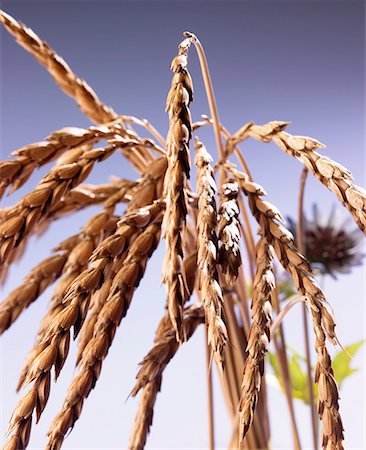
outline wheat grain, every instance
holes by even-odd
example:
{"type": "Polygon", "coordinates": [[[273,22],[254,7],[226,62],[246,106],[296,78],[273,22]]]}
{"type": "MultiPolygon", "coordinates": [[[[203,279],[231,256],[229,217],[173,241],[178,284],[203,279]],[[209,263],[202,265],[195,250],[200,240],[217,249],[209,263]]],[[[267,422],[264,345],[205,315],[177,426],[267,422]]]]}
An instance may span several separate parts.
{"type": "Polygon", "coordinates": [[[336,342],[336,337],[334,332],[335,324],[332,316],[327,309],[324,295],[313,279],[311,269],[307,261],[298,251],[291,235],[285,227],[276,222],[283,220],[277,209],[272,205],[260,197],[265,194],[262,187],[248,179],[247,175],[236,170],[231,166],[227,166],[248,198],[252,213],[260,225],[262,233],[273,247],[279,260],[283,266],[290,274],[296,287],[302,295],[306,296],[307,302],[311,313],[314,331],[316,338],[315,347],[318,359],[315,371],[315,381],[319,387],[318,411],[323,424],[322,433],[322,444],[324,449],[343,450],[343,427],[338,404],[339,395],[331,364],[331,358],[326,346],[326,335],[332,342],[336,342]]]}
{"type": "Polygon", "coordinates": [[[239,405],[240,421],[239,437],[242,442],[253,421],[255,408],[258,402],[261,380],[264,373],[264,356],[267,351],[270,337],[271,309],[271,293],[274,288],[274,277],[272,263],[272,251],[265,237],[261,237],[257,245],[257,255],[256,259],[257,265],[257,269],[255,279],[253,284],[252,303],[251,308],[253,321],[250,330],[247,347],[248,356],[245,362],[241,391],[241,397],[239,405]]]}
{"type": "Polygon", "coordinates": [[[197,263],[199,270],[199,287],[201,294],[201,300],[205,309],[207,328],[208,326],[208,343],[212,349],[214,357],[220,370],[223,371],[224,363],[224,349],[227,339],[227,335],[222,304],[223,300],[221,288],[218,281],[217,262],[217,255],[218,255],[216,230],[217,220],[217,214],[215,196],[217,190],[214,178],[214,173],[211,165],[212,159],[203,144],[197,139],[195,143],[196,154],[195,161],[197,168],[197,184],[198,206],[197,229],[197,242],[198,252],[197,263]]]}
{"type": "Polygon", "coordinates": [[[184,189],[186,181],[189,176],[190,167],[189,158],[189,142],[191,135],[191,122],[189,106],[193,94],[191,78],[187,69],[187,56],[190,40],[186,38],[179,46],[179,54],[172,60],[171,69],[174,73],[171,89],[168,94],[166,109],[169,115],[169,129],[167,137],[167,152],[168,166],[165,179],[164,189],[167,205],[163,221],[163,237],[166,241],[166,253],[163,265],[163,281],[166,285],[168,310],[179,341],[183,341],[185,333],[183,327],[182,316],[186,285],[185,276],[183,266],[182,234],[187,212],[187,207],[184,189]]]}
{"type": "Polygon", "coordinates": [[[229,287],[233,286],[238,276],[239,267],[241,266],[241,257],[239,241],[240,241],[240,231],[238,218],[240,213],[239,206],[237,200],[239,189],[236,181],[224,183],[221,189],[222,198],[219,213],[218,233],[221,243],[219,251],[219,260],[223,274],[225,275],[225,280],[229,287]]]}

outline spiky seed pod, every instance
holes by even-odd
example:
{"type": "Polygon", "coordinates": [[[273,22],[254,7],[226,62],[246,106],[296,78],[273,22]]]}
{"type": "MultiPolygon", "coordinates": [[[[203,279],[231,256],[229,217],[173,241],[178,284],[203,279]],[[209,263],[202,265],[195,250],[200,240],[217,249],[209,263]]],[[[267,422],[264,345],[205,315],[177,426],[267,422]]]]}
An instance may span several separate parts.
{"type": "MultiPolygon", "coordinates": [[[[149,430],[152,423],[153,414],[153,410],[157,394],[160,390],[163,371],[179,349],[179,344],[176,340],[175,331],[169,318],[165,316],[160,323],[157,332],[153,347],[145,357],[141,363],[141,367],[136,377],[137,381],[131,393],[132,396],[136,396],[141,389],[143,390],[138,411],[130,438],[129,450],[143,450],[149,430]]],[[[187,335],[187,340],[193,335],[199,324],[204,323],[205,313],[201,305],[192,305],[184,310],[183,318],[187,335]]]]}
{"type": "Polygon", "coordinates": [[[191,122],[189,106],[193,95],[191,78],[187,69],[187,56],[190,40],[186,39],[179,45],[179,54],[172,60],[171,69],[174,73],[171,89],[168,94],[166,109],[169,115],[169,129],[167,137],[167,152],[168,166],[164,183],[164,193],[167,203],[163,223],[163,237],[166,241],[166,253],[163,266],[163,281],[166,285],[167,291],[167,305],[170,316],[177,335],[177,341],[182,342],[185,338],[182,318],[186,284],[183,263],[182,235],[187,212],[186,200],[184,191],[187,178],[189,178],[190,165],[189,160],[189,141],[191,137],[191,122]]]}
{"type": "Polygon", "coordinates": [[[335,326],[334,320],[326,306],[326,301],[323,293],[314,280],[309,263],[298,251],[291,234],[282,224],[276,223],[283,220],[280,213],[274,206],[261,198],[265,193],[262,187],[248,179],[247,175],[234,169],[232,165],[226,165],[249,200],[249,205],[254,216],[260,225],[262,234],[267,238],[269,244],[273,246],[276,254],[283,267],[289,272],[298,291],[305,296],[311,313],[314,333],[316,338],[315,347],[317,354],[317,361],[314,378],[319,387],[318,412],[323,424],[322,433],[322,445],[324,449],[343,450],[342,442],[344,438],[342,421],[339,411],[339,395],[331,364],[331,358],[326,346],[326,336],[333,342],[337,342],[334,330],[335,326]]]}
{"type": "Polygon", "coordinates": [[[256,261],[257,269],[253,285],[252,301],[251,308],[251,314],[253,321],[250,330],[247,347],[248,356],[245,362],[241,390],[241,396],[239,405],[240,419],[239,435],[242,442],[253,421],[255,408],[258,402],[262,376],[264,372],[264,358],[267,351],[270,338],[270,326],[272,315],[271,294],[275,285],[275,281],[273,271],[273,263],[272,249],[269,245],[265,237],[262,236],[258,242],[256,250],[256,261]]]}
{"type": "Polygon", "coordinates": [[[241,265],[240,240],[239,214],[240,212],[237,200],[239,193],[239,187],[235,181],[229,181],[222,186],[222,202],[219,211],[218,235],[221,242],[219,250],[219,261],[222,271],[225,276],[225,281],[229,287],[233,286],[238,276],[238,272],[241,265]]]}
{"type": "MultiPolygon", "coordinates": [[[[62,411],[55,418],[48,435],[47,449],[54,450],[61,448],[64,437],[69,429],[73,427],[81,412],[84,401],[98,380],[104,360],[112,343],[116,330],[122,319],[126,314],[132,299],[133,293],[144,274],[147,262],[157,246],[160,236],[162,215],[161,209],[150,215],[150,222],[143,231],[134,241],[130,247],[129,252],[120,269],[113,281],[108,298],[101,310],[94,328],[94,335],[87,345],[81,357],[79,364],[79,372],[74,379],[69,388],[62,411]]],[[[136,216],[136,221],[141,218],[136,216]]]]}
{"type": "Polygon", "coordinates": [[[196,140],[195,145],[196,152],[195,163],[197,167],[197,186],[198,206],[197,229],[197,248],[198,250],[197,263],[199,270],[199,288],[201,292],[201,298],[206,314],[206,321],[208,329],[208,344],[211,346],[216,363],[222,372],[224,364],[224,349],[227,339],[227,332],[224,317],[222,292],[218,281],[217,260],[217,256],[218,252],[216,231],[217,219],[217,213],[215,195],[217,190],[212,165],[211,167],[212,159],[202,143],[196,140]]]}

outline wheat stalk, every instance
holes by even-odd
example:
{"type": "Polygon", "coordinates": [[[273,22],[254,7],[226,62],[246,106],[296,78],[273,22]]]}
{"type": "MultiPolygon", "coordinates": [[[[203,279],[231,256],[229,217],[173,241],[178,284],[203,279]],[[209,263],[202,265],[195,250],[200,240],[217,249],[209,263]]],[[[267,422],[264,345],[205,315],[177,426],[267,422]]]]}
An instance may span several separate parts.
{"type": "Polygon", "coordinates": [[[164,194],[166,198],[166,210],[163,221],[163,237],[166,241],[166,253],[163,265],[163,280],[167,288],[167,303],[170,316],[177,335],[177,340],[181,342],[185,339],[182,317],[186,285],[183,263],[182,236],[187,210],[186,200],[184,191],[186,180],[189,176],[189,140],[191,136],[191,122],[189,106],[193,93],[191,79],[187,67],[187,55],[191,40],[185,39],[179,46],[179,54],[172,60],[171,69],[174,73],[171,89],[168,94],[166,108],[169,115],[169,129],[167,137],[167,152],[168,166],[164,186],[164,194]]]}
{"type": "Polygon", "coordinates": [[[292,276],[295,286],[301,294],[305,296],[312,316],[313,327],[316,338],[315,347],[318,359],[315,371],[315,380],[319,389],[318,412],[323,424],[322,435],[322,444],[324,449],[343,450],[343,427],[338,404],[339,395],[331,364],[331,358],[326,346],[326,335],[332,342],[336,342],[336,337],[334,332],[335,324],[333,318],[326,308],[326,301],[323,293],[314,281],[310,267],[307,261],[297,250],[291,234],[285,227],[276,222],[282,221],[282,217],[275,207],[260,197],[265,194],[262,187],[248,179],[247,175],[236,170],[231,166],[227,165],[243,191],[248,197],[251,210],[254,216],[260,225],[263,234],[274,248],[277,256],[282,265],[292,276]]]}
{"type": "Polygon", "coordinates": [[[253,320],[249,335],[247,347],[248,356],[245,362],[241,391],[241,397],[239,405],[240,417],[240,428],[239,432],[240,440],[243,440],[253,421],[255,407],[258,401],[261,380],[264,373],[264,358],[267,351],[270,337],[271,309],[271,293],[274,288],[274,277],[272,263],[272,251],[265,237],[261,237],[257,245],[257,270],[253,286],[252,303],[251,307],[253,320]]]}
{"type": "Polygon", "coordinates": [[[215,196],[217,190],[212,165],[211,167],[212,159],[203,144],[197,139],[195,143],[196,154],[195,161],[197,168],[197,184],[198,206],[197,229],[197,241],[198,251],[197,264],[200,271],[199,276],[199,287],[202,301],[205,311],[208,330],[208,343],[212,349],[214,357],[220,370],[223,371],[224,361],[224,349],[227,339],[227,335],[222,304],[223,300],[221,288],[218,281],[217,260],[218,253],[216,232],[217,218],[217,214],[215,196]]]}

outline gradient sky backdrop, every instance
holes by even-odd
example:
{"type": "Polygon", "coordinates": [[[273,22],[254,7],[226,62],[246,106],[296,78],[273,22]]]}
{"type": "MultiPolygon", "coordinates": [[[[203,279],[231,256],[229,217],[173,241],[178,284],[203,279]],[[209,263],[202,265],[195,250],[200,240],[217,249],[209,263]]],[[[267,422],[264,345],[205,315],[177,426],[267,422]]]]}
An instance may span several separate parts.
{"type": "MultiPolygon", "coordinates": [[[[171,81],[169,65],[184,30],[189,30],[197,34],[205,47],[218,102],[220,118],[230,131],[235,131],[247,121],[291,120],[290,133],[312,136],[327,144],[326,154],[349,168],[359,184],[365,185],[364,160],[364,1],[203,1],[191,2],[171,1],[2,1],[2,8],[31,27],[59,53],[79,76],[86,79],[104,101],[118,112],[147,118],[165,135],[167,128],[167,117],[164,111],[165,98],[171,81]]],[[[132,387],[137,365],[151,345],[155,328],[163,312],[165,294],[160,285],[163,244],[150,261],[147,274],[136,293],[129,313],[117,334],[96,389],[86,401],[81,418],[64,444],[65,449],[109,449],[126,447],[137,404],[133,399],[125,400],[132,387]]],[[[67,126],[87,127],[90,123],[80,112],[74,102],[60,91],[46,71],[5,32],[1,29],[1,159],[23,145],[41,140],[54,130],[67,126]]],[[[206,394],[203,337],[201,329],[179,352],[166,370],[162,391],[157,401],[153,427],[146,448],[207,448],[206,394]]],[[[301,165],[272,145],[247,141],[242,147],[256,181],[264,185],[272,202],[286,215],[295,215],[301,165]]],[[[32,345],[39,321],[46,308],[51,291],[47,291],[1,339],[1,440],[4,435],[8,419],[16,401],[15,384],[25,357],[32,345]]],[[[357,268],[351,275],[339,277],[339,282],[325,279],[325,291],[335,311],[339,338],[345,346],[365,337],[365,269],[357,268]]],[[[343,385],[341,406],[346,430],[346,449],[366,449],[364,432],[365,410],[365,354],[360,353],[352,363],[360,371],[343,385]]],[[[1,299],[16,286],[35,264],[45,258],[56,243],[74,233],[97,210],[91,209],[75,218],[57,222],[42,240],[32,240],[24,260],[13,269],[1,295],[1,299]]],[[[33,430],[30,449],[44,448],[45,434],[52,419],[58,411],[74,371],[72,356],[57,384],[53,386],[49,403],[38,427],[33,430]]],[[[274,449],[293,448],[286,404],[283,395],[274,388],[269,391],[274,449]]],[[[230,436],[230,424],[217,379],[215,385],[216,440],[218,447],[225,448],[230,436]]],[[[122,177],[136,176],[126,162],[117,156],[98,166],[90,178],[90,182],[105,182],[112,173],[122,177]]],[[[308,214],[315,199],[326,216],[336,198],[314,179],[309,177],[305,204],[308,214]]],[[[195,100],[192,106],[193,120],[208,110],[196,54],[190,51],[190,68],[195,88],[195,100]]],[[[303,351],[299,308],[290,313],[286,321],[286,337],[297,350],[303,351]]],[[[294,402],[304,448],[310,448],[309,414],[300,402],[294,402]]],[[[40,170],[25,188],[3,201],[4,206],[14,202],[35,185],[45,170],[40,170]]],[[[212,130],[201,133],[210,151],[215,152],[212,130]]],[[[347,217],[347,212],[340,207],[341,218],[347,217]]]]}

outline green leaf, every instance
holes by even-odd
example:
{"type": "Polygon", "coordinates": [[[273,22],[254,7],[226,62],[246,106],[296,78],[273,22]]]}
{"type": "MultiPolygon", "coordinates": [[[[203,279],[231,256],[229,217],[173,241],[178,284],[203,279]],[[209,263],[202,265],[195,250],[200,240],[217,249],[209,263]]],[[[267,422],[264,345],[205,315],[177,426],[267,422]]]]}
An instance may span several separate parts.
{"type": "Polygon", "coordinates": [[[355,372],[357,372],[357,369],[351,367],[352,358],[359,350],[363,346],[364,340],[357,342],[346,347],[345,346],[345,350],[340,351],[333,359],[332,366],[333,366],[334,374],[336,380],[340,387],[342,383],[343,383],[345,379],[355,372]]]}
{"type": "Polygon", "coordinates": [[[290,376],[292,384],[292,391],[293,397],[301,400],[308,404],[309,401],[307,389],[307,375],[302,369],[299,363],[298,359],[296,355],[292,355],[290,360],[289,365],[290,376]]]}

